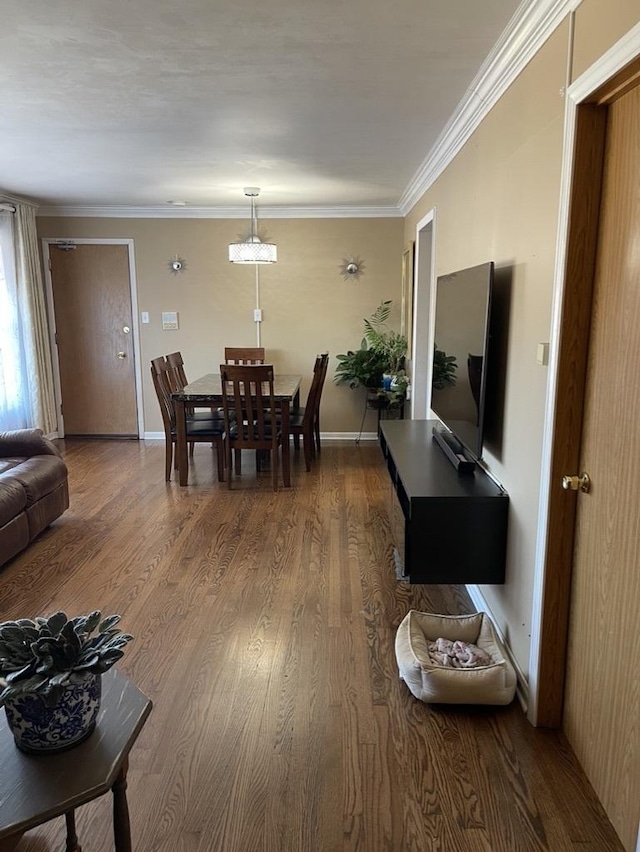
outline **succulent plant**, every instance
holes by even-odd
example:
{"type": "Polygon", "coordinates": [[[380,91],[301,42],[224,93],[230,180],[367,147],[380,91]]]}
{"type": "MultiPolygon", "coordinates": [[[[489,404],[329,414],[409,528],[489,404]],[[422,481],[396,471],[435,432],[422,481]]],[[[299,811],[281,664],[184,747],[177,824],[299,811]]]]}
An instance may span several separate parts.
{"type": "Polygon", "coordinates": [[[51,616],[5,622],[0,624],[0,708],[8,700],[35,693],[54,698],[61,686],[80,682],[89,674],[102,674],[124,655],[123,648],[133,637],[114,626],[120,621],[120,615],[111,615],[103,619],[99,610],[89,614],[69,619],[64,612],[57,612],[51,616]]]}

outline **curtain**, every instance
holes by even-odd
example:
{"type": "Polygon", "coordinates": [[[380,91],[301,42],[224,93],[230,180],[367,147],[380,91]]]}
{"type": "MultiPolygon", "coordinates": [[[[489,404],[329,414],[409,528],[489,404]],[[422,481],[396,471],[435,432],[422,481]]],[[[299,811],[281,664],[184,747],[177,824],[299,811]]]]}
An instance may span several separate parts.
{"type": "Polygon", "coordinates": [[[6,204],[7,209],[0,209],[0,430],[39,427],[48,435],[57,429],[55,394],[45,300],[39,261],[34,206],[24,203],[15,203],[15,212],[6,204]]]}
{"type": "Polygon", "coordinates": [[[57,417],[53,373],[44,290],[40,268],[36,226],[36,210],[31,204],[16,203],[15,228],[18,304],[23,326],[23,341],[26,370],[26,388],[29,417],[28,425],[41,428],[47,435],[57,430],[57,417]]]}
{"type": "Polygon", "coordinates": [[[25,428],[29,423],[28,395],[25,381],[27,372],[23,341],[22,326],[18,300],[14,241],[14,213],[9,210],[0,210],[0,431],[25,428]]]}

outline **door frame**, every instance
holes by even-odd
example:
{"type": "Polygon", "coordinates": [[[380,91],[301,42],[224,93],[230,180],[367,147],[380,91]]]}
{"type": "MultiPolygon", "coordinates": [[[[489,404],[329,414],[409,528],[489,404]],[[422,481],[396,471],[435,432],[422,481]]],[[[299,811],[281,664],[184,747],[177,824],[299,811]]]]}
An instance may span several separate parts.
{"type": "Polygon", "coordinates": [[[411,419],[429,419],[431,395],[430,395],[432,360],[429,353],[433,346],[435,293],[435,250],[436,208],[434,207],[417,222],[415,234],[415,252],[413,294],[413,340],[411,358],[411,419]]]}
{"type": "Polygon", "coordinates": [[[623,94],[640,74],[640,24],[639,23],[568,87],[566,95],[560,202],[551,323],[549,370],[543,438],[536,558],[533,595],[528,718],[536,726],[561,727],[570,602],[576,502],[575,496],[560,489],[561,476],[578,469],[589,332],[606,124],[606,104],[623,94]]]}
{"type": "Polygon", "coordinates": [[[128,249],[129,277],[129,288],[131,304],[134,360],[134,376],[137,412],[138,438],[144,438],[144,423],[142,389],[142,376],[140,362],[140,339],[139,316],[135,267],[134,239],[88,238],[61,238],[45,237],[41,239],[44,270],[45,290],[49,325],[50,347],[52,357],[58,427],[58,437],[64,437],[64,418],[61,410],[62,398],[58,349],[56,343],[56,329],[52,279],[50,264],[51,245],[69,243],[91,245],[125,245],[128,249]]]}

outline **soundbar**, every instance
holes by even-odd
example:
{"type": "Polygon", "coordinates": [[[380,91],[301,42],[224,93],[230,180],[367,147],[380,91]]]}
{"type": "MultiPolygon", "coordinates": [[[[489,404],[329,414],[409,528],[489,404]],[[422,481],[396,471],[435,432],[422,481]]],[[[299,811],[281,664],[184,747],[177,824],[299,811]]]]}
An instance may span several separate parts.
{"type": "Polygon", "coordinates": [[[433,438],[443,451],[449,461],[460,474],[469,474],[474,472],[476,467],[476,462],[466,456],[462,444],[457,440],[453,434],[434,425],[432,432],[433,438]]]}

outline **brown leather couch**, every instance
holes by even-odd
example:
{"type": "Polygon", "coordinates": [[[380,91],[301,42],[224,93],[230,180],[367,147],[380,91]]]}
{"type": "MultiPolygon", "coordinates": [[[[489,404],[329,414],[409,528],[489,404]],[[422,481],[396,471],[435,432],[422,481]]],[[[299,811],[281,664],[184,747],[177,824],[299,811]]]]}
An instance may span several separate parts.
{"type": "Polygon", "coordinates": [[[67,468],[58,450],[52,442],[45,437],[40,429],[24,429],[0,433],[0,565],[6,562],[26,547],[41,532],[69,507],[67,468]]]}

